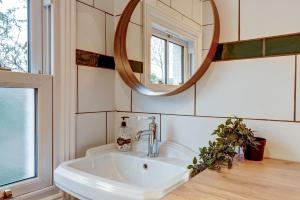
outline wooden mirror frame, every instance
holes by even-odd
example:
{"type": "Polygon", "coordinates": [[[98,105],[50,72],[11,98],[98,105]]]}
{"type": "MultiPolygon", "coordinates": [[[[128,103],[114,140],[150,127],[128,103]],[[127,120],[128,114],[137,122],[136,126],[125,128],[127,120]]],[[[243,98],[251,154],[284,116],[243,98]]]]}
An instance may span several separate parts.
{"type": "Polygon", "coordinates": [[[142,84],[137,78],[132,70],[131,66],[128,59],[126,43],[128,26],[133,13],[140,0],[130,0],[123,12],[120,18],[115,35],[114,42],[114,56],[116,68],[124,82],[132,89],[142,94],[150,96],[170,96],[178,94],[186,90],[195,84],[205,73],[210,66],[211,62],[212,62],[216,52],[219,40],[220,34],[220,23],[219,14],[214,0],[210,0],[212,6],[214,18],[214,32],[209,51],[203,63],[188,81],[183,84],[176,89],[169,92],[156,92],[149,89],[142,84]]]}

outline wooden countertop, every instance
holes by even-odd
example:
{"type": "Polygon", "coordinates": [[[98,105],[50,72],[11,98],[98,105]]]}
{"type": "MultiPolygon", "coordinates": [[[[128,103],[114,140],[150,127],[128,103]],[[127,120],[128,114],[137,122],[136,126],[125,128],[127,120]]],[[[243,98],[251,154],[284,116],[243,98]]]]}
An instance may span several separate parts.
{"type": "Polygon", "coordinates": [[[218,172],[210,170],[206,170],[198,175],[182,186],[172,192],[163,199],[166,200],[300,200],[300,163],[268,159],[261,162],[245,161],[239,161],[235,163],[232,169],[222,169],[222,172],[218,172]]]}

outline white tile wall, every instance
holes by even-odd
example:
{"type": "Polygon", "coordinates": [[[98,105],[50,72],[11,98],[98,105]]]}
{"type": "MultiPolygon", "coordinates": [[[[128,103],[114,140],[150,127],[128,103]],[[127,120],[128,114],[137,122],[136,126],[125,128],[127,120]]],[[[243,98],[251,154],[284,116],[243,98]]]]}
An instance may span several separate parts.
{"type": "Polygon", "coordinates": [[[137,61],[143,61],[143,29],[141,26],[131,23],[130,23],[128,28],[127,37],[127,41],[126,39],[127,45],[127,50],[128,58],[137,61]]]}
{"type": "Polygon", "coordinates": [[[162,124],[162,130],[161,128],[162,136],[162,142],[169,141],[169,140],[179,144],[183,145],[192,149],[193,151],[198,152],[199,147],[207,146],[209,140],[213,140],[215,138],[210,134],[214,131],[218,124],[222,123],[225,119],[202,118],[198,117],[184,116],[171,116],[163,115],[161,120],[162,124]]]}
{"type": "Polygon", "coordinates": [[[108,111],[115,110],[115,105],[114,101],[115,97],[114,89],[115,83],[115,71],[107,69],[90,67],[83,66],[79,66],[78,69],[78,112],[87,112],[104,111],[108,111]]]}
{"type": "MultiPolygon", "coordinates": [[[[265,151],[265,156],[270,158],[288,160],[300,162],[300,148],[299,144],[300,136],[299,132],[300,128],[300,123],[277,122],[267,121],[245,120],[246,125],[256,131],[255,136],[263,137],[267,139],[267,145],[265,151]]],[[[220,123],[224,123],[225,119],[179,116],[169,116],[163,115],[161,120],[162,124],[162,141],[170,140],[188,147],[197,152],[199,147],[207,146],[209,140],[213,140],[215,137],[210,135],[220,123]]]]}
{"type": "Polygon", "coordinates": [[[202,24],[203,17],[202,8],[203,10],[202,5],[202,1],[197,0],[193,0],[193,4],[192,19],[199,23],[200,24],[202,24]]]}
{"type": "Polygon", "coordinates": [[[132,98],[133,106],[133,112],[137,112],[160,113],[189,115],[193,115],[194,113],[194,87],[191,87],[191,88],[177,95],[168,97],[151,97],[140,94],[134,91],[133,94],[133,100],[132,98]]]}
{"type": "MultiPolygon", "coordinates": [[[[293,120],[295,56],[289,56],[281,57],[241,60],[214,63],[204,77],[197,84],[197,115],[222,116],[237,115],[241,117],[274,119],[283,120],[293,120]]],[[[79,112],[91,112],[103,110],[112,110],[131,111],[131,89],[126,86],[115,71],[79,66],[79,112]]],[[[246,39],[281,34],[295,32],[300,30],[297,8],[299,0],[292,0],[288,3],[279,0],[251,1],[241,0],[242,11],[241,16],[241,39],[246,39]]],[[[121,122],[120,117],[124,115],[130,115],[128,125],[134,128],[133,133],[148,127],[148,121],[138,121],[136,116],[152,116],[152,114],[126,113],[107,112],[107,125],[106,122],[106,113],[98,113],[77,115],[77,133],[76,156],[83,156],[86,150],[94,146],[105,144],[107,139],[108,143],[114,142],[115,135],[121,122]]],[[[162,137],[163,141],[171,140],[184,145],[196,151],[201,146],[207,145],[207,141],[214,138],[209,134],[225,119],[186,116],[162,115],[161,123],[162,137]]],[[[275,122],[267,121],[246,120],[247,125],[257,131],[256,135],[268,138],[266,155],[273,158],[289,160],[300,161],[299,133],[300,123],[275,122]]],[[[107,45],[107,55],[113,55],[113,21],[112,16],[106,15],[106,42],[103,37],[105,33],[105,20],[104,13],[88,6],[78,3],[78,48],[103,54],[107,45]]],[[[163,113],[185,115],[194,115],[194,110],[194,87],[178,95],[170,97],[149,97],[133,92],[133,112],[163,113]]],[[[221,33],[220,42],[236,41],[238,37],[238,0],[225,1],[221,0],[216,0],[221,20],[221,33]]],[[[141,40],[131,33],[131,40],[133,52],[130,59],[141,60],[141,45],[135,42],[141,40]]],[[[297,120],[300,120],[300,69],[300,56],[298,56],[297,87],[297,120]]],[[[114,0],[116,14],[120,14],[129,0],[114,0]]],[[[205,24],[214,23],[211,13],[203,13],[205,24]]],[[[111,7],[107,4],[98,3],[105,0],[98,0],[97,8],[108,11],[111,7]]],[[[177,5],[182,4],[189,7],[189,2],[177,0],[177,5]]],[[[132,32],[138,33],[142,37],[141,30],[133,28],[132,32]]],[[[92,0],[81,0],[86,3],[92,5],[92,0]]],[[[209,1],[205,1],[204,8],[209,8],[209,1]]],[[[169,5],[171,0],[161,0],[169,5]]],[[[159,124],[159,115],[155,115],[159,124]]],[[[184,10],[184,6],[179,8],[184,10]]]]}
{"type": "Polygon", "coordinates": [[[214,18],[212,10],[212,7],[210,1],[203,1],[203,12],[202,10],[203,14],[203,25],[212,24],[214,24],[214,18]]]}
{"type": "Polygon", "coordinates": [[[94,7],[104,11],[111,14],[114,14],[114,1],[112,0],[94,0],[94,7]]]}
{"type": "Polygon", "coordinates": [[[300,57],[298,54],[297,59],[297,87],[296,85],[297,89],[296,87],[297,92],[296,95],[297,93],[296,100],[296,120],[299,121],[300,121],[300,57]]]}
{"type": "Polygon", "coordinates": [[[234,116],[264,119],[293,120],[294,76],[294,72],[295,60],[294,56],[286,56],[284,57],[278,57],[242,60],[219,62],[213,63],[209,70],[201,80],[197,83],[197,115],[206,116],[234,116]]]}
{"type": "Polygon", "coordinates": [[[188,17],[191,18],[193,17],[193,12],[192,14],[193,6],[193,0],[183,0],[185,1],[179,0],[171,0],[171,4],[172,8],[176,9],[178,11],[188,17]]]}
{"type": "Polygon", "coordinates": [[[123,11],[127,4],[128,4],[129,0],[114,0],[114,5],[115,15],[121,15],[123,11]]]}
{"type": "Polygon", "coordinates": [[[300,6],[300,0],[290,0],[286,1],[278,0],[241,0],[241,40],[256,38],[272,36],[277,35],[288,34],[298,32],[300,32],[300,14],[299,10],[300,6]]]}
{"type": "Polygon", "coordinates": [[[165,4],[167,4],[169,7],[171,4],[171,0],[159,0],[165,4]]]}
{"type": "Polygon", "coordinates": [[[116,112],[108,112],[107,115],[107,142],[108,144],[116,142],[115,141],[115,133],[116,119],[115,121],[116,117],[116,112]]]}
{"type": "Polygon", "coordinates": [[[104,54],[105,54],[105,13],[86,5],[79,2],[77,2],[77,48],[80,49],[97,53],[104,54]]]}
{"type": "MultiPolygon", "coordinates": [[[[134,138],[137,132],[141,130],[145,130],[149,129],[149,124],[151,121],[152,120],[144,119],[138,119],[138,117],[148,117],[155,116],[156,118],[156,122],[158,126],[158,134],[160,137],[160,115],[136,113],[117,112],[116,114],[115,125],[115,134],[117,134],[122,121],[121,117],[124,116],[126,116],[131,117],[125,121],[127,121],[127,126],[131,128],[132,130],[132,134],[133,138],[134,138]]],[[[146,140],[147,140],[147,138],[143,138],[146,140]]]]}
{"type": "Polygon", "coordinates": [[[299,133],[300,129],[300,123],[275,122],[257,121],[248,120],[244,122],[246,122],[249,127],[256,131],[256,135],[267,139],[267,144],[266,149],[265,156],[272,158],[278,159],[295,161],[300,162],[300,145],[299,147],[300,135],[299,133]]]}
{"type": "Polygon", "coordinates": [[[87,4],[91,6],[93,6],[93,0],[78,0],[81,2],[87,4]]]}
{"type": "Polygon", "coordinates": [[[114,16],[113,16],[106,14],[106,55],[108,55],[113,56],[114,52],[114,35],[115,31],[114,20],[114,16]]]}
{"type": "Polygon", "coordinates": [[[216,0],[215,2],[217,6],[219,14],[220,20],[220,43],[235,41],[239,40],[238,39],[239,16],[239,8],[238,3],[239,5],[239,0],[232,0],[228,1],[220,0],[216,0]]]}
{"type": "Polygon", "coordinates": [[[131,90],[123,81],[118,73],[116,73],[115,76],[115,84],[116,82],[115,89],[115,99],[116,109],[119,111],[131,111],[131,90]]]}
{"type": "Polygon", "coordinates": [[[77,119],[76,124],[77,127],[76,132],[76,158],[84,156],[86,151],[90,148],[106,144],[106,113],[92,113],[90,114],[83,114],[77,115],[77,119]]]}
{"type": "Polygon", "coordinates": [[[144,3],[140,2],[135,9],[130,20],[131,22],[141,25],[143,25],[143,4],[144,3]]]}
{"type": "Polygon", "coordinates": [[[207,50],[211,48],[210,47],[212,40],[214,29],[214,25],[205,25],[207,26],[203,26],[203,44],[202,48],[207,50]]]}

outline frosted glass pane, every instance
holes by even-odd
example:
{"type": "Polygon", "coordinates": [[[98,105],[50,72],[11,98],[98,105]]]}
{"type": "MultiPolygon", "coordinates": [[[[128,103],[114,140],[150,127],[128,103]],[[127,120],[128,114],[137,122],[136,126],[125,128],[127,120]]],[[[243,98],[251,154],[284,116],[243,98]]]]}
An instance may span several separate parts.
{"type": "Polygon", "coordinates": [[[35,89],[11,88],[0,88],[0,186],[30,178],[35,177],[36,172],[35,167],[35,89]]]}

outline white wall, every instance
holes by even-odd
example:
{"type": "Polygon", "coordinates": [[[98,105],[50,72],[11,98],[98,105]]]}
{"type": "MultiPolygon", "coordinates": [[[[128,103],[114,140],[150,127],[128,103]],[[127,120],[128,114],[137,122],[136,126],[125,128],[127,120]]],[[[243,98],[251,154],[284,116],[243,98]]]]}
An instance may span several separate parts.
{"type": "MultiPolygon", "coordinates": [[[[193,87],[178,95],[170,97],[149,97],[138,94],[126,86],[115,71],[93,68],[89,69],[79,66],[79,84],[80,91],[88,90],[79,95],[79,112],[97,112],[93,113],[78,114],[77,145],[78,155],[82,155],[85,150],[90,146],[105,144],[104,138],[113,141],[114,127],[120,123],[119,117],[124,114],[132,116],[130,123],[140,128],[147,127],[145,123],[137,122],[135,117],[144,113],[155,113],[161,125],[162,140],[172,140],[197,151],[198,147],[206,144],[214,128],[227,117],[235,115],[241,117],[247,118],[246,123],[255,130],[257,135],[268,138],[266,154],[269,157],[288,160],[300,161],[300,123],[300,105],[300,98],[299,94],[300,86],[300,70],[295,70],[297,59],[299,67],[300,56],[287,56],[215,62],[201,80],[193,87]],[[120,113],[106,112],[111,110],[124,111],[120,113]],[[109,136],[102,137],[105,134],[109,136]],[[295,93],[296,82],[297,88],[295,93]]],[[[228,1],[216,0],[221,19],[221,33],[220,42],[228,42],[300,32],[300,14],[295,9],[300,7],[300,2],[296,0],[290,0],[288,4],[281,0],[266,0],[262,1],[256,0],[240,0],[241,15],[239,19],[239,0],[228,1]]],[[[112,48],[112,30],[103,24],[95,25],[103,20],[103,11],[81,4],[78,8],[78,17],[93,18],[95,22],[84,23],[84,20],[78,19],[78,33],[82,32],[78,40],[78,49],[88,50],[101,53],[106,49],[112,48]],[[106,34],[106,43],[98,38],[107,31],[111,34],[106,34]],[[82,39],[86,34],[89,38],[82,39]],[[100,46],[107,43],[106,47],[100,46]]],[[[126,3],[126,0],[114,0],[114,12],[119,14],[126,3]]],[[[164,0],[167,4],[170,0],[164,0]]]]}

